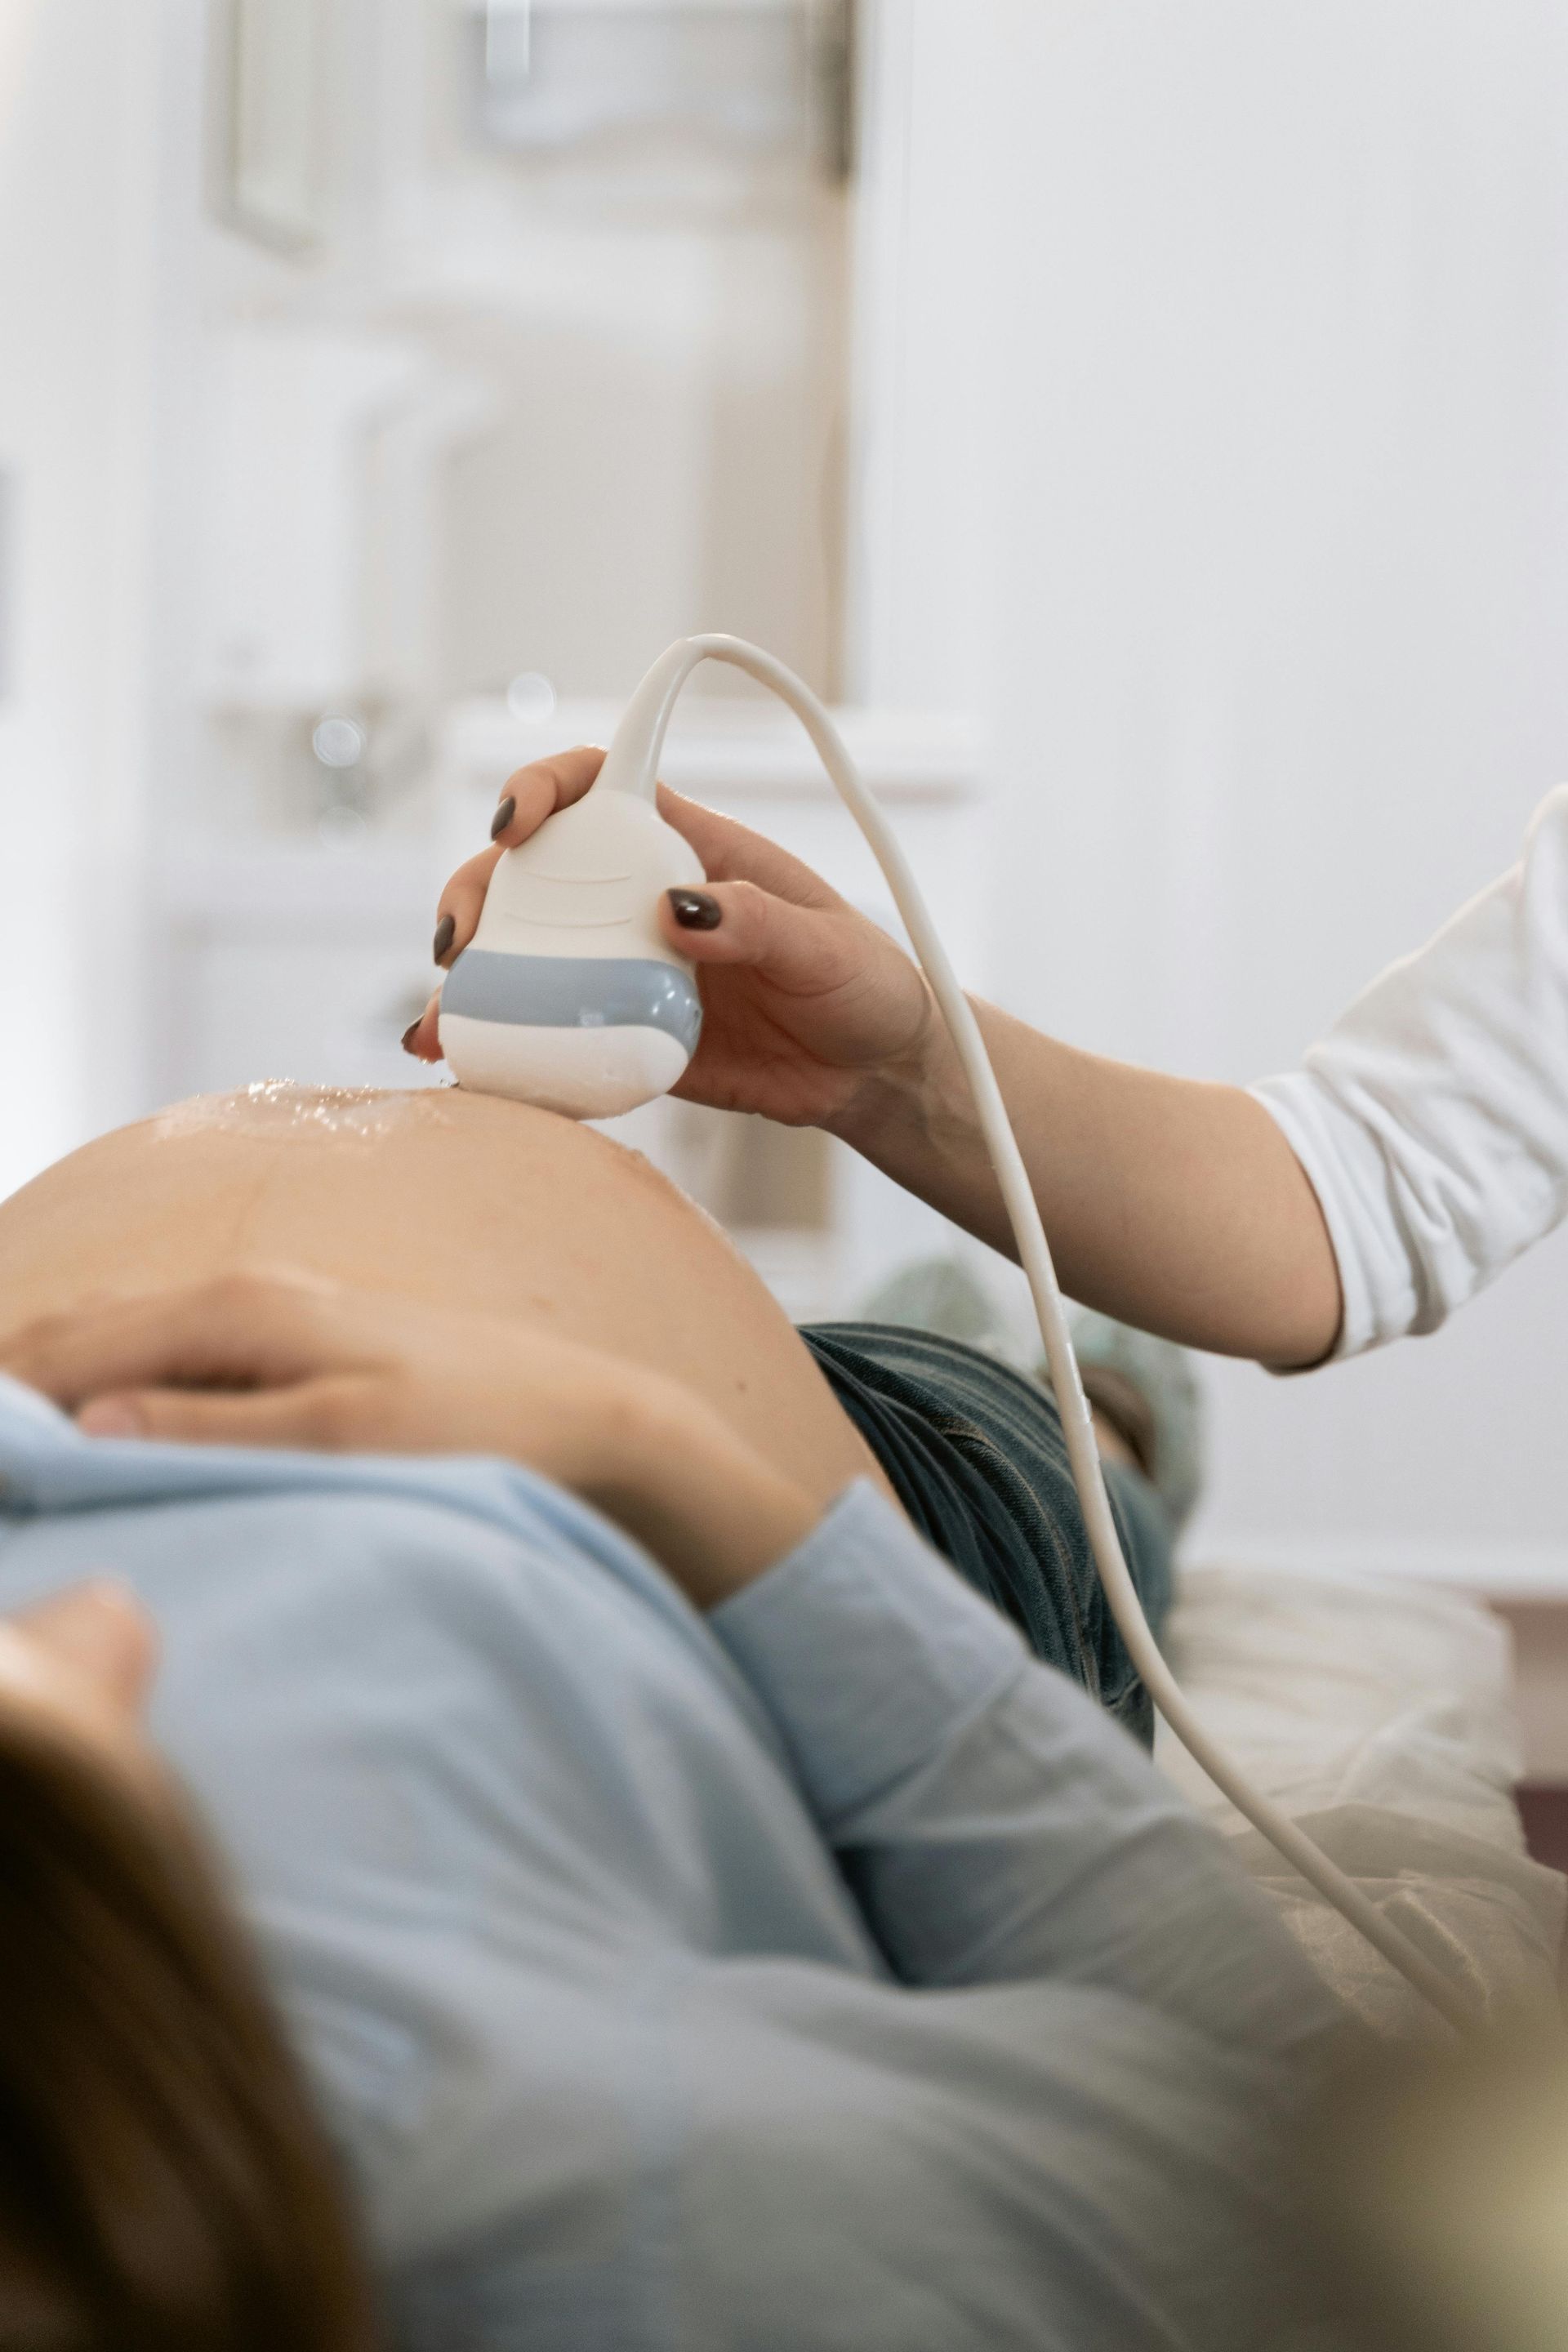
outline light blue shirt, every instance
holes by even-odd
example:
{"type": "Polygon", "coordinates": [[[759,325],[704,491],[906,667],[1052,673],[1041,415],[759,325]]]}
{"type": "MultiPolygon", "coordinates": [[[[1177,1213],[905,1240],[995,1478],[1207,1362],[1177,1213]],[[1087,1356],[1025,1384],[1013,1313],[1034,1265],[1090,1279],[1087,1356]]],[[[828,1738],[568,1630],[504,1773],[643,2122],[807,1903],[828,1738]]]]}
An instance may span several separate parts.
{"type": "Polygon", "coordinates": [[[400,2343],[437,2352],[784,2352],[1219,2347],[1244,2338],[1242,2251],[1269,2199],[1266,2131],[1331,2018],[1329,2002],[1264,1905],[1144,1756],[936,1559],[868,1486],[850,1489],[802,1548],[705,1620],[616,1529],[550,1484],[502,1463],[300,1457],[90,1442],[35,1394],[0,1379],[0,1608],[107,1570],[142,1593],[163,1638],[152,1727],[208,1818],[367,2210],[400,2343]]]}

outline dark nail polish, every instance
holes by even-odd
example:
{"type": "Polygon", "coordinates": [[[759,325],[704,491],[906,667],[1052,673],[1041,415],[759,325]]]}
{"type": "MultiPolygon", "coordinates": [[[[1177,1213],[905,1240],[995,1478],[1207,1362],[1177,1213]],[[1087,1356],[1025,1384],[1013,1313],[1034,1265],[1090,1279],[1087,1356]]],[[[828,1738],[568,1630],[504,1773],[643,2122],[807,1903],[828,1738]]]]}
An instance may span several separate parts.
{"type": "Polygon", "coordinates": [[[708,894],[681,889],[672,889],[667,893],[677,922],[683,928],[700,930],[711,930],[720,925],[722,911],[719,902],[708,894]]]}
{"type": "Polygon", "coordinates": [[[490,830],[490,836],[493,841],[510,825],[515,814],[516,803],[514,795],[508,795],[500,803],[495,813],[490,830]]]}
{"type": "Polygon", "coordinates": [[[433,944],[433,959],[438,965],[451,948],[455,933],[455,917],[449,913],[441,918],[436,929],[433,944]]]}
{"type": "Polygon", "coordinates": [[[401,1042],[402,1049],[406,1053],[412,1053],[412,1042],[420,1025],[420,1021],[416,1020],[410,1024],[402,1035],[401,1042]]]}

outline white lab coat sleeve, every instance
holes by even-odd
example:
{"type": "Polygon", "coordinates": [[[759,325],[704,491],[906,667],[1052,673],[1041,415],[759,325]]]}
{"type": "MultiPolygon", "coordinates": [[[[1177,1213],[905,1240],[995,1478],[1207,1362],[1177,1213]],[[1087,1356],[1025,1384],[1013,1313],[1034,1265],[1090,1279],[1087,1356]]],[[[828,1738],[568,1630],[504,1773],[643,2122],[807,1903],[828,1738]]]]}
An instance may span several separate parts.
{"type": "Polygon", "coordinates": [[[1292,1073],[1262,1080],[1252,1090],[1279,1125],[1315,1189],[1338,1261],[1344,1310],[1333,1355],[1346,1358],[1405,1335],[1429,1333],[1568,1214],[1568,785],[1552,792],[1534,814],[1520,863],[1454,916],[1420,951],[1395,963],[1363,992],[1292,1073]]]}

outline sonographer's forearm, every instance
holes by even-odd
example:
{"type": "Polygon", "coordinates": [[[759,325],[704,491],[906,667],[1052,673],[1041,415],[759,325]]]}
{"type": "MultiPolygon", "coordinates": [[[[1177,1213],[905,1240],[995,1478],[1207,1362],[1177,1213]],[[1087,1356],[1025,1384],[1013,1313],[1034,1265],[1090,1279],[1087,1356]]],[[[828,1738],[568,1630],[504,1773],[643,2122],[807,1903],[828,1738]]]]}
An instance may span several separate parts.
{"type": "MultiPolygon", "coordinates": [[[[1286,1367],[1313,1364],[1333,1347],[1341,1311],[1334,1253],[1311,1186],[1269,1114],[1245,1090],[1173,1078],[1070,1049],[977,1000],[974,1007],[1027,1163],[1064,1290],[1083,1302],[1189,1345],[1286,1367]]],[[[1016,1253],[963,1072],[944,1031],[916,1062],[879,1076],[835,1130],[901,1185],[1001,1252],[1016,1253]]]]}

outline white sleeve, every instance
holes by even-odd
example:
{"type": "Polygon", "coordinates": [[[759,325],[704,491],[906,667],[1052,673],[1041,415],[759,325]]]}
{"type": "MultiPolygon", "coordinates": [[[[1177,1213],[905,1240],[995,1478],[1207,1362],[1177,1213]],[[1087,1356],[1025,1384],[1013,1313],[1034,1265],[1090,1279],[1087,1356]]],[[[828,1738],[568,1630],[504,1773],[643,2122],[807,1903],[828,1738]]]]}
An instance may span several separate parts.
{"type": "Polygon", "coordinates": [[[1279,1125],[1315,1189],[1337,1256],[1344,1314],[1334,1356],[1347,1357],[1404,1335],[1429,1333],[1568,1214],[1568,785],[1552,792],[1534,815],[1520,863],[1456,915],[1424,948],[1384,971],[1304,1058],[1301,1069],[1260,1082],[1252,1090],[1279,1125]]]}

